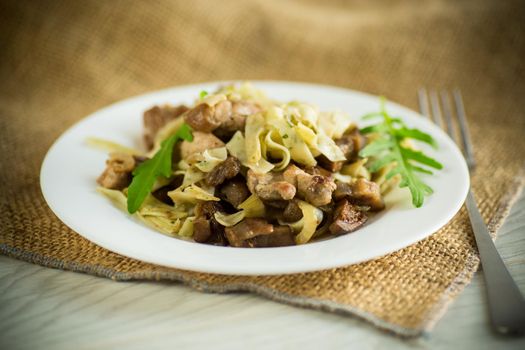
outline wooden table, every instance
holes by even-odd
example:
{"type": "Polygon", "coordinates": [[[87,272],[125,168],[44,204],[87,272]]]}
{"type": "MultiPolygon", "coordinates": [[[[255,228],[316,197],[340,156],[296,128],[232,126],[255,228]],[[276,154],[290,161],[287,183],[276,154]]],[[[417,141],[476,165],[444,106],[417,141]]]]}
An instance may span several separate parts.
{"type": "MultiPolygon", "coordinates": [[[[221,295],[201,293],[176,283],[130,282],[118,282],[82,274],[50,269],[0,256],[0,349],[111,349],[115,348],[136,349],[194,348],[213,349],[330,349],[334,348],[361,349],[434,348],[439,349],[525,349],[525,338],[504,338],[494,335],[489,327],[483,279],[478,271],[473,281],[453,304],[428,338],[406,341],[384,333],[361,321],[351,318],[288,306],[248,294],[235,294],[221,295]]],[[[500,232],[497,245],[508,266],[523,292],[525,292],[525,196],[523,193],[500,232]]]]}

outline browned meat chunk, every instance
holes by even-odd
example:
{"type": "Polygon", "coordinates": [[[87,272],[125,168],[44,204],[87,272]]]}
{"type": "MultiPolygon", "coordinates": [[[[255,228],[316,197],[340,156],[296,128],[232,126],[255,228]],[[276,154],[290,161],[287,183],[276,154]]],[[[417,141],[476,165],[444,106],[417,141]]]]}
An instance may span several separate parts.
{"type": "MultiPolygon", "coordinates": [[[[344,133],[342,137],[334,141],[341,150],[348,161],[356,160],[358,156],[358,152],[366,145],[366,137],[361,134],[357,128],[355,128],[344,133]]],[[[340,171],[342,167],[345,162],[343,161],[333,162],[331,161],[323,155],[322,155],[317,158],[319,165],[328,170],[332,172],[336,172],[340,171]]]]}
{"type": "Polygon", "coordinates": [[[322,167],[318,166],[307,166],[309,167],[305,167],[304,170],[305,172],[311,175],[319,175],[329,178],[333,177],[332,176],[332,172],[329,171],[322,167]]]}
{"type": "Polygon", "coordinates": [[[295,201],[290,201],[286,207],[285,208],[283,214],[283,220],[287,222],[295,222],[299,220],[303,217],[303,215],[302,211],[295,201]]]}
{"type": "Polygon", "coordinates": [[[332,199],[332,193],[336,187],[335,183],[330,179],[327,178],[320,175],[311,175],[308,174],[304,175],[299,175],[297,178],[298,189],[298,193],[308,202],[315,206],[320,206],[325,205],[330,203],[332,199]]]}
{"type": "Polygon", "coordinates": [[[193,131],[193,142],[184,141],[180,143],[180,156],[184,159],[188,158],[195,153],[199,153],[203,152],[208,149],[223,147],[224,143],[214,135],[209,133],[205,133],[197,131],[193,131]]]}
{"type": "Polygon", "coordinates": [[[136,161],[133,156],[125,153],[119,153],[115,152],[110,154],[110,158],[106,162],[106,167],[103,173],[98,177],[97,182],[103,187],[110,189],[122,190],[130,185],[132,178],[131,174],[136,165],[136,161]]]}
{"type": "Polygon", "coordinates": [[[232,114],[232,107],[231,102],[226,100],[218,103],[214,106],[209,106],[208,104],[202,103],[188,111],[184,116],[185,122],[191,126],[193,130],[209,133],[216,129],[223,123],[229,120],[232,114]]]}
{"type": "Polygon", "coordinates": [[[295,200],[287,201],[282,200],[280,201],[264,201],[265,209],[265,217],[269,218],[272,222],[279,221],[283,221],[289,223],[295,222],[301,219],[303,215],[295,200]]]}
{"type": "Polygon", "coordinates": [[[209,201],[198,204],[195,208],[195,212],[196,218],[193,223],[194,227],[194,238],[196,242],[225,246],[227,243],[224,233],[224,226],[223,226],[215,220],[214,214],[217,212],[222,212],[223,208],[220,204],[214,201],[209,201]]]}
{"type": "Polygon", "coordinates": [[[303,199],[316,206],[322,206],[330,203],[332,198],[332,192],[335,190],[336,186],[332,179],[321,175],[311,175],[294,165],[289,165],[283,172],[275,173],[259,174],[249,170],[247,176],[247,184],[251,192],[257,195],[264,201],[274,201],[289,200],[295,197],[296,193],[303,199]]]}
{"type": "Polygon", "coordinates": [[[245,241],[254,237],[262,235],[267,235],[272,233],[274,229],[273,225],[269,224],[266,220],[258,218],[246,218],[237,224],[231,227],[227,227],[225,230],[225,234],[227,239],[231,246],[237,247],[241,247],[245,246],[245,241]]]}
{"type": "Polygon", "coordinates": [[[265,204],[266,208],[270,208],[281,209],[280,211],[282,215],[282,211],[288,206],[289,201],[287,200],[269,200],[271,201],[266,200],[262,202],[265,204]]]}
{"type": "Polygon", "coordinates": [[[344,199],[338,203],[334,212],[333,221],[329,226],[329,230],[332,234],[339,235],[355,231],[357,229],[363,225],[367,220],[368,218],[365,213],[359,210],[345,199],[344,199]]]}
{"type": "Polygon", "coordinates": [[[349,184],[344,182],[338,181],[336,181],[336,189],[333,193],[333,197],[335,201],[338,201],[342,199],[350,197],[352,194],[352,186],[349,184]]]}
{"type": "Polygon", "coordinates": [[[224,183],[219,190],[219,196],[234,207],[236,208],[250,196],[250,192],[243,177],[237,177],[233,179],[224,183]]]}
{"type": "Polygon", "coordinates": [[[294,236],[291,230],[288,226],[276,226],[269,224],[266,220],[258,218],[247,218],[236,225],[225,229],[226,237],[231,246],[238,247],[273,247],[295,245],[294,236]]]}
{"type": "Polygon", "coordinates": [[[353,146],[352,150],[350,154],[345,154],[346,158],[350,160],[354,160],[358,156],[358,152],[364,148],[366,146],[367,140],[365,136],[361,134],[358,128],[354,128],[354,129],[345,133],[345,135],[349,136],[352,140],[353,146]]]}
{"type": "Polygon", "coordinates": [[[236,101],[231,103],[231,113],[228,119],[223,122],[214,132],[219,138],[223,139],[227,139],[231,138],[236,131],[244,131],[245,124],[247,116],[252,115],[257,113],[261,110],[259,106],[249,101],[236,101]]]}
{"type": "Polygon", "coordinates": [[[181,105],[176,107],[170,106],[155,106],[148,110],[144,112],[143,118],[144,124],[144,140],[147,148],[151,149],[153,146],[155,136],[160,129],[170,121],[178,117],[189,109],[185,106],[181,105]]]}
{"type": "Polygon", "coordinates": [[[294,235],[291,229],[287,226],[274,226],[272,234],[260,235],[245,241],[243,246],[248,247],[275,247],[288,246],[295,245],[294,235]]]}
{"type": "Polygon", "coordinates": [[[241,164],[239,160],[233,156],[229,156],[226,160],[217,165],[212,171],[206,174],[205,181],[209,186],[217,186],[221,184],[226,180],[234,177],[240,172],[241,168],[241,164]]]}
{"type": "Polygon", "coordinates": [[[278,200],[290,200],[296,195],[296,188],[288,182],[284,181],[282,173],[273,173],[259,174],[250,169],[247,174],[247,185],[251,193],[255,194],[263,200],[271,201],[278,200]]]}
{"type": "Polygon", "coordinates": [[[232,102],[232,112],[234,115],[247,116],[255,114],[261,111],[261,108],[256,104],[250,101],[241,101],[243,100],[239,101],[232,102]]]}
{"type": "Polygon", "coordinates": [[[215,201],[206,201],[200,203],[196,205],[194,212],[197,217],[202,216],[203,216],[209,219],[213,217],[216,212],[222,212],[223,208],[221,204],[215,201]]]}
{"type": "Polygon", "coordinates": [[[315,159],[317,160],[317,161],[320,166],[327,170],[331,172],[336,172],[340,171],[344,163],[344,161],[330,161],[326,156],[322,155],[321,155],[315,159]]]}
{"type": "Polygon", "coordinates": [[[368,206],[373,211],[379,211],[384,209],[385,205],[381,195],[380,188],[375,182],[369,181],[363,178],[359,178],[351,183],[337,182],[337,187],[333,194],[334,199],[338,201],[344,198],[355,204],[363,206],[368,206]]]}
{"type": "Polygon", "coordinates": [[[383,210],[385,207],[385,203],[382,196],[380,187],[374,182],[361,178],[360,178],[351,183],[337,182],[337,186],[333,196],[336,201],[346,198],[351,202],[355,204],[370,207],[370,210],[375,211],[383,210]]]}
{"type": "Polygon", "coordinates": [[[367,180],[363,178],[359,178],[350,185],[351,194],[348,198],[353,202],[359,205],[366,206],[370,207],[370,210],[375,211],[379,211],[384,209],[385,205],[381,194],[379,185],[374,182],[367,180]]]}
{"type": "Polygon", "coordinates": [[[308,202],[315,206],[322,206],[330,203],[332,199],[332,193],[336,188],[334,181],[330,178],[320,175],[311,175],[294,165],[289,165],[283,174],[283,177],[286,181],[295,185],[296,186],[298,195],[308,202]]]}
{"type": "Polygon", "coordinates": [[[201,243],[208,241],[212,234],[212,231],[210,225],[210,221],[203,217],[197,217],[193,222],[193,238],[196,242],[201,243]]]}

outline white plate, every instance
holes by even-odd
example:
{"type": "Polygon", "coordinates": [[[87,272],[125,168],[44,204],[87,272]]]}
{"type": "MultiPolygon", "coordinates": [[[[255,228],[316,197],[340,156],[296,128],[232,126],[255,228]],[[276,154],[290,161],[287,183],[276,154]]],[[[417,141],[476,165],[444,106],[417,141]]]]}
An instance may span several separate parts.
{"type": "MultiPolygon", "coordinates": [[[[189,242],[166,236],[140,223],[112,205],[108,199],[96,192],[96,179],[105,167],[106,154],[85,144],[86,137],[97,137],[111,140],[125,145],[138,147],[141,143],[142,112],[156,104],[192,103],[201,90],[213,91],[219,83],[207,83],[164,90],[132,98],[109,106],[85,118],[63,134],[49,150],[41,168],[41,188],[47,202],[56,215],[69,227],[91,241],[114,252],[144,261],[171,267],[203,272],[246,275],[283,274],[312,271],[359,263],[393,252],[425,238],[446,224],[460,208],[466,196],[469,184],[469,176],[465,161],[455,144],[444,132],[413,111],[393,103],[387,103],[387,109],[392,115],[401,116],[408,125],[432,134],[439,144],[439,151],[427,150],[444,165],[444,169],[425,179],[436,193],[426,198],[423,207],[417,209],[412,207],[409,191],[397,189],[385,197],[387,208],[356,232],[335,238],[300,246],[251,249],[213,246],[189,242]]],[[[356,119],[368,112],[378,111],[379,97],[340,88],[298,83],[260,81],[253,83],[271,97],[282,101],[299,100],[315,104],[323,110],[343,110],[356,119]]]]}

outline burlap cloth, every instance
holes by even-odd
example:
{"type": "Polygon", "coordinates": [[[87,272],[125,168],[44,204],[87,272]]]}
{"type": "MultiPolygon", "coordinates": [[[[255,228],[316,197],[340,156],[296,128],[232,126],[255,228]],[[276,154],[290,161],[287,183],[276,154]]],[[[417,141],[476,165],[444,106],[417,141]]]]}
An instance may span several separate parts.
{"type": "Polygon", "coordinates": [[[243,277],[202,274],[156,266],[127,258],[96,246],[64,226],[46,206],[39,189],[39,169],[47,149],[60,134],[84,116],[112,102],[152,90],[201,81],[240,79],[269,79],[316,82],[382,94],[395,101],[416,108],[415,92],[419,86],[462,88],[479,165],[472,179],[480,209],[494,234],[524,182],[519,175],[525,160],[525,3],[469,1],[407,2],[275,1],[135,1],[22,1],[2,2],[0,8],[0,214],[0,251],[7,255],[46,266],[94,274],[118,280],[179,280],[197,289],[216,292],[249,291],[283,302],[361,317],[379,327],[404,336],[416,336],[430,330],[452,300],[470,280],[478,265],[478,257],[464,209],[443,229],[423,241],[388,256],[359,265],[319,272],[282,276],[243,277]]]}

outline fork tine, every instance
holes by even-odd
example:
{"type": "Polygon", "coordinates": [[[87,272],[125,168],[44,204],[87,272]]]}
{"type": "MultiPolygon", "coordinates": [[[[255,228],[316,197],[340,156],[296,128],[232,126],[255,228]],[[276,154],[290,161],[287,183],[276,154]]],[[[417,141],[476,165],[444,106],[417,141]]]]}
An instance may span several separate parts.
{"type": "Polygon", "coordinates": [[[427,118],[427,119],[431,119],[430,114],[430,110],[429,106],[428,95],[426,89],[423,87],[418,90],[418,96],[419,106],[421,114],[427,118]]]}
{"type": "Polygon", "coordinates": [[[457,138],[452,118],[452,110],[448,93],[442,89],[441,94],[441,99],[443,107],[443,113],[446,126],[447,132],[456,144],[459,144],[457,138]]]}
{"type": "Polygon", "coordinates": [[[434,122],[437,126],[442,127],[442,115],[440,106],[437,94],[435,90],[431,90],[430,93],[430,98],[432,113],[432,117],[434,122]]]}
{"type": "Polygon", "coordinates": [[[474,156],[471,138],[467,123],[462,96],[460,90],[456,88],[453,92],[456,108],[456,112],[458,119],[462,141],[467,163],[470,169],[474,169],[476,164],[474,156]]]}

